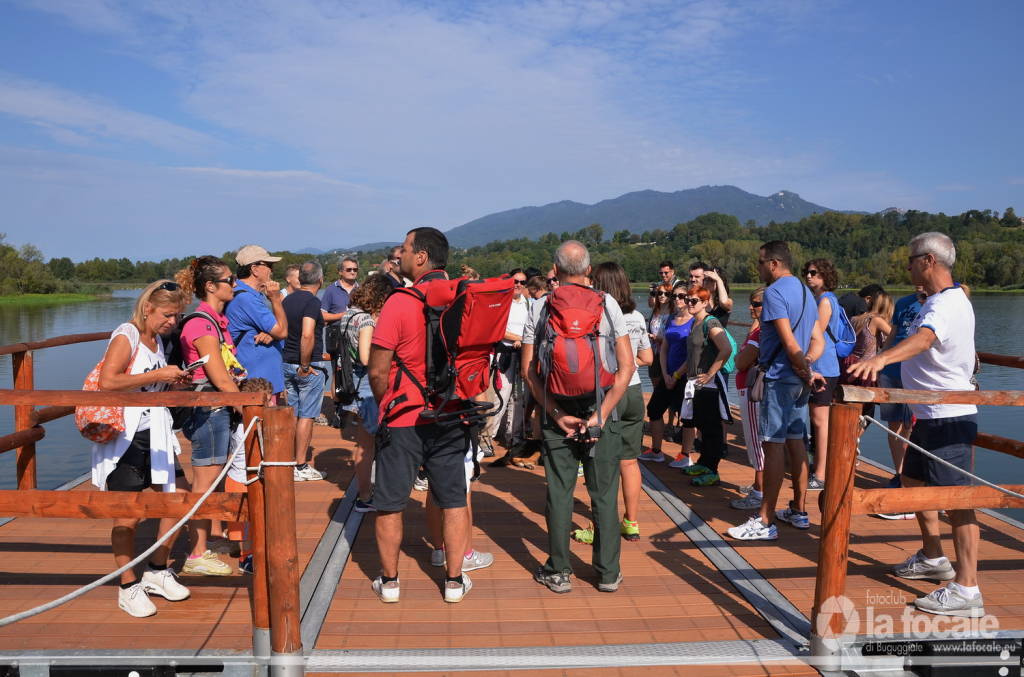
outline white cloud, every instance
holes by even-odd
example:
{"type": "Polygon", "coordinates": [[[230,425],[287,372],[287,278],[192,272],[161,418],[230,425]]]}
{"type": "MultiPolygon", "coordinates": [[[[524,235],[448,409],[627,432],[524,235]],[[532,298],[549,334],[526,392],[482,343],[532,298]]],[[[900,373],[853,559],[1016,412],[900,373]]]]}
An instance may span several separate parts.
{"type": "Polygon", "coordinates": [[[74,145],[87,145],[93,140],[110,140],[138,142],[170,150],[193,152],[211,144],[213,140],[206,135],[155,117],[130,111],[95,97],[87,97],[47,84],[33,81],[0,72],[0,112],[38,126],[52,135],[56,140],[74,145]]]}

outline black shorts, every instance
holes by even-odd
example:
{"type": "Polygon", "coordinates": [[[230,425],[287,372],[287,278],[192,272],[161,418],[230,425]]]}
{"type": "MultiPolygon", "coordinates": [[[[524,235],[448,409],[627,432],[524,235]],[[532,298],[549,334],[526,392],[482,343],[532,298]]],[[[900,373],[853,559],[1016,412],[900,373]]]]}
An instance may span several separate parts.
{"type": "MultiPolygon", "coordinates": [[[[960,468],[973,472],[973,443],[977,433],[977,423],[976,414],[957,417],[934,419],[918,419],[915,423],[909,438],[915,444],[927,450],[960,468]]],[[[909,478],[924,482],[930,486],[967,486],[972,484],[971,478],[929,458],[915,449],[908,447],[901,473],[909,478]]]]}
{"type": "Polygon", "coordinates": [[[810,396],[808,400],[810,404],[825,405],[830,405],[833,400],[834,394],[839,384],[839,376],[835,377],[824,377],[826,383],[825,388],[819,391],[811,390],[810,396]]]}
{"type": "Polygon", "coordinates": [[[411,493],[418,469],[422,466],[429,481],[429,490],[439,508],[457,508],[466,506],[467,489],[465,463],[466,455],[469,448],[469,427],[461,424],[435,424],[421,426],[391,427],[377,436],[386,440],[376,451],[375,460],[376,466],[373,499],[374,506],[381,512],[395,512],[403,510],[411,493]]]}
{"type": "Polygon", "coordinates": [[[678,412],[681,407],[685,392],[686,377],[677,381],[674,388],[670,390],[665,387],[664,381],[660,381],[655,387],[647,405],[647,415],[650,420],[660,420],[667,410],[678,412]]]}
{"type": "Polygon", "coordinates": [[[151,486],[151,470],[150,431],[146,429],[135,434],[130,444],[118,461],[115,467],[106,478],[106,490],[113,491],[139,492],[151,486]]]}

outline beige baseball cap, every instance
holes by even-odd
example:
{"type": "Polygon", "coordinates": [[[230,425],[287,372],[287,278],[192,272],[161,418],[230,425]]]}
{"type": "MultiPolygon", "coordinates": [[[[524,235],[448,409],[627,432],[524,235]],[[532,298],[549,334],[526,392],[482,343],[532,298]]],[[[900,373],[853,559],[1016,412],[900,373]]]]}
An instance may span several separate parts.
{"type": "Polygon", "coordinates": [[[248,265],[262,261],[271,263],[280,261],[281,257],[271,256],[269,252],[263,247],[255,244],[250,244],[240,248],[236,254],[236,262],[241,266],[248,265]]]}

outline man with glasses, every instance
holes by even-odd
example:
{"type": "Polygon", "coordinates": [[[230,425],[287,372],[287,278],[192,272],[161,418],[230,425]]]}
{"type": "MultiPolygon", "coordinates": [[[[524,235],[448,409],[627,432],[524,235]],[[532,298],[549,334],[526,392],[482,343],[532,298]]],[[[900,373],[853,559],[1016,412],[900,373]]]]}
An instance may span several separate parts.
{"type": "MultiPolygon", "coordinates": [[[[521,392],[522,386],[514,388],[519,378],[520,354],[524,329],[528,314],[528,303],[525,295],[526,275],[522,269],[516,268],[509,272],[514,282],[514,294],[507,323],[505,336],[496,352],[497,365],[501,372],[501,387],[497,394],[500,399],[499,408],[487,422],[487,436],[492,440],[496,439],[503,423],[505,423],[506,447],[510,448],[523,438],[523,406],[522,397],[514,398],[514,390],[521,392]],[[510,406],[512,399],[516,400],[514,405],[510,406]]],[[[495,451],[484,448],[485,456],[493,456],[495,451]]]]}
{"type": "Polygon", "coordinates": [[[234,287],[234,300],[228,304],[225,313],[229,323],[228,328],[237,350],[237,358],[251,378],[263,378],[270,382],[275,394],[285,389],[282,371],[281,341],[288,336],[288,324],[282,301],[279,283],[272,279],[273,266],[282,259],[272,255],[264,248],[258,245],[250,244],[239,249],[235,256],[237,281],[234,287]]]}
{"type": "Polygon", "coordinates": [[[824,348],[823,333],[817,325],[817,306],[811,292],[792,273],[793,261],[787,242],[771,241],[760,247],[757,265],[760,279],[768,285],[764,295],[760,321],[759,367],[765,371],[763,399],[761,403],[759,429],[764,455],[764,483],[761,509],[744,524],[728,529],[729,536],[743,540],[774,540],[779,537],[774,522],[777,518],[799,529],[809,528],[806,506],[808,463],[805,442],[809,429],[808,401],[811,387],[816,387],[820,376],[812,373],[809,365],[820,356],[824,348]],[[785,473],[785,453],[788,457],[793,485],[794,500],[784,509],[775,510],[785,473]]]}
{"type": "Polygon", "coordinates": [[[661,290],[668,294],[678,281],[678,279],[675,274],[674,264],[668,260],[664,260],[659,265],[659,282],[651,284],[651,295],[648,301],[649,307],[653,308],[655,304],[656,291],[661,290]]]}
{"type": "Polygon", "coordinates": [[[337,322],[348,308],[350,294],[358,286],[359,264],[357,260],[350,256],[346,256],[337,265],[338,279],[325,290],[322,297],[323,317],[325,323],[330,324],[337,322]]]}

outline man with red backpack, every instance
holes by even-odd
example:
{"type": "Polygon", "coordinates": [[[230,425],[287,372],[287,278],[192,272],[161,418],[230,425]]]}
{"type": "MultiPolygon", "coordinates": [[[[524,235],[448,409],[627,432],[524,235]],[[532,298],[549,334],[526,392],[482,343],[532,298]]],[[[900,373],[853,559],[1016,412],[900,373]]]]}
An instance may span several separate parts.
{"type": "Polygon", "coordinates": [[[594,290],[586,284],[591,269],[589,253],[584,245],[571,239],[555,250],[554,271],[560,285],[549,295],[545,309],[524,330],[522,360],[528,364],[528,384],[544,415],[544,453],[547,494],[546,517],[549,542],[549,558],[535,573],[536,580],[558,594],[572,591],[569,542],[573,508],[573,493],[581,462],[591,500],[594,520],[593,562],[600,592],[616,592],[621,582],[619,518],[617,500],[622,439],[614,409],[626,391],[636,365],[621,309],[613,297],[594,290]]]}

